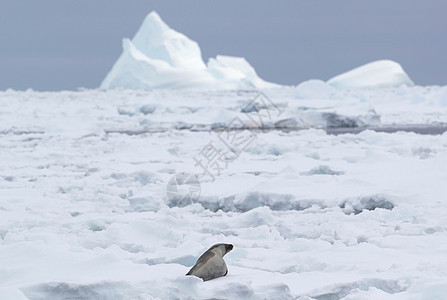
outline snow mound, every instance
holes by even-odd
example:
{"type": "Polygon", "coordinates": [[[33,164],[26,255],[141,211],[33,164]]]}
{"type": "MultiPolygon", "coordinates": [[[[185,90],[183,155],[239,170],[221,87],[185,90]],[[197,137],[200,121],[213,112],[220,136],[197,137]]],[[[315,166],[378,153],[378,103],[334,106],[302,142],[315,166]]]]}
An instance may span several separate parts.
{"type": "Polygon", "coordinates": [[[381,60],[373,62],[361,66],[349,71],[336,76],[328,80],[327,83],[333,87],[344,88],[383,88],[398,87],[402,85],[413,86],[413,82],[405,72],[399,63],[389,60],[381,60]]]}
{"type": "Polygon", "coordinates": [[[342,171],[336,171],[332,169],[328,166],[324,165],[319,165],[319,166],[314,168],[309,171],[305,172],[301,172],[301,175],[307,176],[318,175],[342,175],[345,173],[342,171]]]}
{"type": "Polygon", "coordinates": [[[386,280],[374,278],[361,280],[359,281],[343,284],[335,285],[331,287],[325,287],[321,290],[326,290],[325,292],[310,296],[314,299],[371,299],[384,298],[384,296],[404,292],[408,288],[407,284],[403,281],[395,280],[386,280]],[[360,292],[364,292],[366,291],[370,292],[372,296],[381,296],[383,297],[360,298],[358,297],[360,292]],[[344,298],[348,296],[350,298],[344,298]]]}
{"type": "Polygon", "coordinates": [[[320,80],[313,79],[311,80],[305,81],[301,83],[296,87],[295,92],[295,97],[299,99],[329,99],[333,97],[336,93],[336,89],[327,83],[320,80]]]}
{"type": "Polygon", "coordinates": [[[358,214],[366,210],[370,211],[374,210],[378,208],[384,209],[391,210],[395,207],[394,202],[389,199],[383,195],[373,195],[369,196],[361,197],[354,199],[349,199],[340,204],[340,206],[346,214],[352,214],[350,213],[358,214]]]}
{"type": "MultiPolygon", "coordinates": [[[[328,205],[317,199],[301,199],[291,194],[286,194],[250,191],[249,192],[232,195],[225,197],[201,196],[197,201],[202,207],[214,212],[221,210],[225,212],[243,212],[243,213],[261,208],[267,208],[267,216],[263,210],[262,216],[257,215],[256,219],[261,219],[265,220],[269,219],[270,211],[285,211],[290,210],[301,211],[313,207],[325,208],[328,205]]],[[[167,204],[171,207],[179,207],[184,205],[176,205],[175,201],[172,201],[167,204]]],[[[255,214],[260,213],[257,210],[255,214]]]]}
{"type": "Polygon", "coordinates": [[[243,57],[218,56],[210,59],[207,66],[202,59],[200,47],[197,43],[186,36],[170,28],[160,17],[156,12],[150,12],[132,40],[123,39],[123,52],[103,81],[100,88],[105,89],[124,88],[135,89],[192,88],[227,89],[252,88],[267,88],[277,86],[260,79],[254,69],[243,57]]]}

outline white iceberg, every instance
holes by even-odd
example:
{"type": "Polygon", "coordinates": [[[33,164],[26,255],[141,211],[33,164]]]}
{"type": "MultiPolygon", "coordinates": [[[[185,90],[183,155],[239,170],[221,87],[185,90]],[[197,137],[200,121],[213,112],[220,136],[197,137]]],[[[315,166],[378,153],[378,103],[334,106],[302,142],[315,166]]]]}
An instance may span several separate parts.
{"type": "Polygon", "coordinates": [[[405,72],[399,63],[389,60],[381,60],[373,62],[361,66],[336,76],[328,80],[327,83],[333,87],[346,88],[383,88],[398,87],[402,85],[413,86],[413,82],[405,72]]]}
{"type": "Polygon", "coordinates": [[[123,52],[102,83],[100,87],[104,89],[122,88],[137,89],[184,88],[232,89],[243,88],[267,88],[277,86],[259,78],[254,69],[243,57],[218,56],[214,59],[210,59],[207,66],[202,59],[201,52],[199,45],[184,35],[172,29],[166,24],[162,20],[156,12],[151,12],[145,19],[142,25],[132,40],[123,39],[123,52]]]}

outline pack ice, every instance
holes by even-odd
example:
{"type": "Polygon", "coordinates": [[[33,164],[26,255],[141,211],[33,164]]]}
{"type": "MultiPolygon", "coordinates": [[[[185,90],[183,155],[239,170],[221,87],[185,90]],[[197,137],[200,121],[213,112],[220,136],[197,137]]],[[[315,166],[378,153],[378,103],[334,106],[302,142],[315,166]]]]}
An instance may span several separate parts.
{"type": "Polygon", "coordinates": [[[181,88],[235,89],[242,88],[263,88],[274,87],[275,84],[267,82],[258,77],[254,69],[244,58],[219,55],[215,58],[211,58],[206,65],[202,59],[200,46],[183,34],[171,29],[160,17],[156,12],[150,12],[132,40],[123,39],[123,52],[102,83],[100,88],[107,89],[119,88],[140,89],[181,88]]]}
{"type": "MultiPolygon", "coordinates": [[[[91,90],[55,92],[15,91],[8,90],[0,94],[0,299],[303,299],[443,299],[447,292],[447,220],[446,216],[447,172],[447,135],[421,135],[403,132],[391,134],[368,131],[357,134],[329,135],[322,129],[250,131],[235,131],[243,137],[256,133],[256,138],[212,181],[194,161],[209,143],[226,151],[218,131],[194,129],[219,119],[227,124],[235,117],[246,120],[250,110],[267,116],[268,106],[252,105],[242,113],[240,109],[257,96],[258,91],[130,90],[91,90]],[[215,243],[232,243],[235,249],[224,257],[229,271],[227,276],[205,282],[198,278],[184,276],[204,251],[215,243]],[[187,206],[168,200],[166,190],[167,184],[178,171],[198,174],[201,187],[200,196],[187,206]]],[[[447,87],[404,87],[378,90],[320,89],[320,93],[311,93],[315,86],[324,87],[325,83],[312,81],[296,89],[291,87],[268,91],[270,100],[284,111],[280,117],[298,116],[309,122],[320,112],[359,116],[364,113],[363,103],[371,105],[387,123],[426,122],[447,122],[447,87]]]]}

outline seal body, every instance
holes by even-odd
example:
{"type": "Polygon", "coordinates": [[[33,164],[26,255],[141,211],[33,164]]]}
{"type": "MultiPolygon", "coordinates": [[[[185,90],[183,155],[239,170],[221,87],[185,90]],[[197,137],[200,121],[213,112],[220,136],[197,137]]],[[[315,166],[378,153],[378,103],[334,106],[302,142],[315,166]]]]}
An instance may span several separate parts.
{"type": "Polygon", "coordinates": [[[229,252],[233,249],[233,245],[220,243],[214,245],[210,248],[198,259],[196,263],[186,275],[193,275],[199,277],[205,281],[224,276],[228,273],[228,270],[225,262],[223,256],[229,252]]]}

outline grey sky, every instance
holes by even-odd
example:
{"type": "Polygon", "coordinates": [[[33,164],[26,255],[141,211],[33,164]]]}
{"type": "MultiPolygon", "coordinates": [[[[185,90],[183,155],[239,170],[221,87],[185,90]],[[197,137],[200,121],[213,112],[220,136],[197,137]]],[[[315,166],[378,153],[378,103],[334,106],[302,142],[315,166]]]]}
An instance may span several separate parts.
{"type": "Polygon", "coordinates": [[[313,78],[326,80],[335,75],[365,63],[384,58],[398,61],[417,85],[447,85],[447,1],[376,0],[372,1],[263,1],[259,0],[241,1],[165,1],[126,1],[92,0],[63,1],[57,0],[2,0],[0,6],[0,90],[11,88],[15,89],[56,90],[98,87],[122,51],[121,40],[125,37],[133,37],[147,13],[155,9],[168,25],[199,43],[205,61],[218,54],[241,56],[249,61],[263,79],[278,83],[292,85],[313,78]]]}

